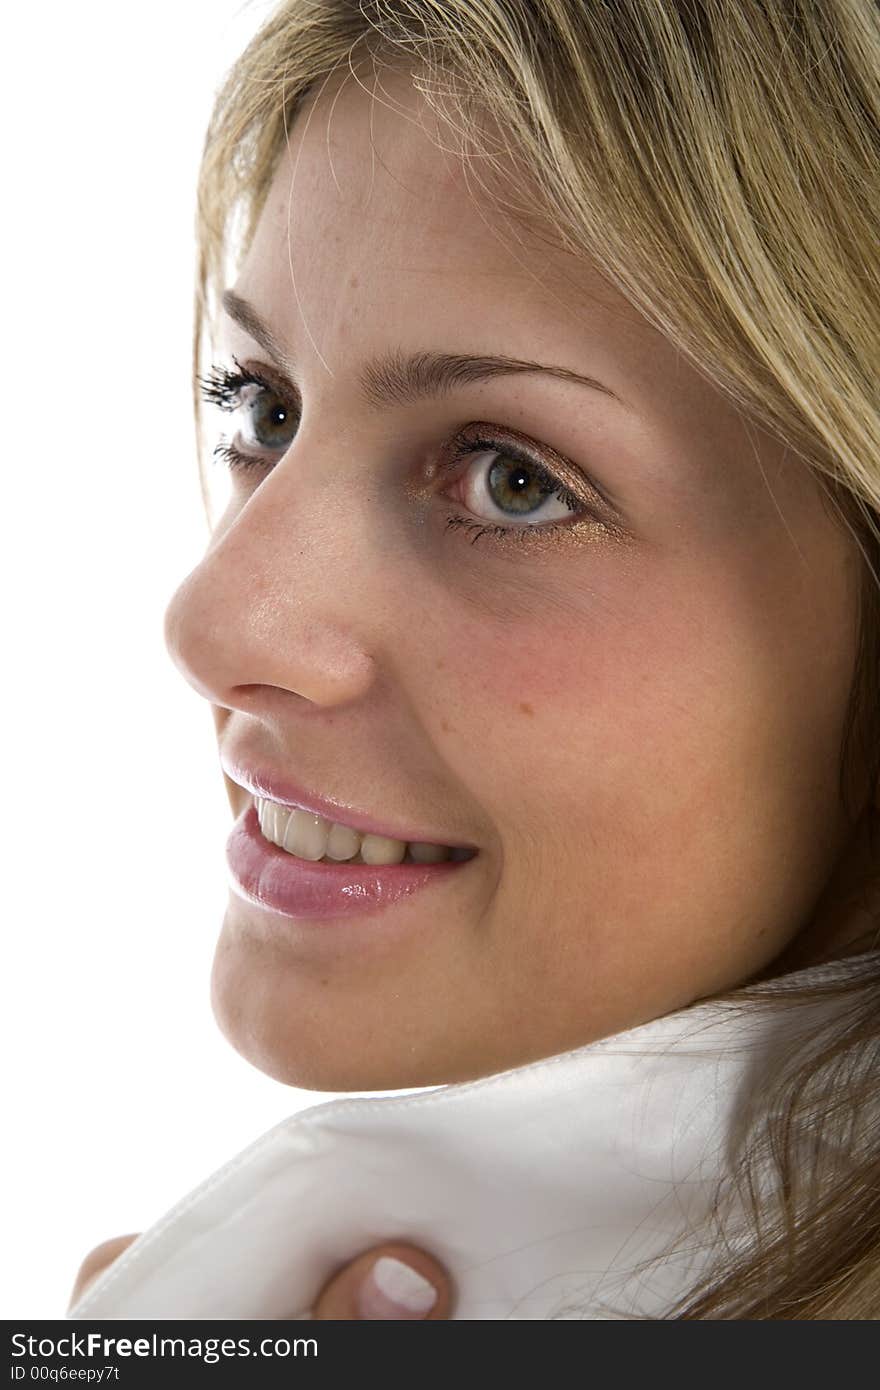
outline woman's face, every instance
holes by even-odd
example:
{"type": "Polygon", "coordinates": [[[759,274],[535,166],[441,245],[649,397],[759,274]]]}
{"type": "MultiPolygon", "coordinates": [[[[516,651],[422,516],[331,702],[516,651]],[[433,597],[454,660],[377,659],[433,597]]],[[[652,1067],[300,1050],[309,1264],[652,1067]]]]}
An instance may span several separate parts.
{"type": "MultiPolygon", "coordinates": [[[[170,601],[165,630],[173,661],[214,708],[223,766],[286,781],[366,819],[424,841],[477,848],[471,860],[425,871],[423,887],[353,913],[291,914],[249,900],[233,882],[213,967],[212,999],[220,1027],[242,1055],[279,1080],[312,1089],[373,1090],[464,1080],[588,1043],[748,980],[776,958],[806,920],[850,834],[837,798],[840,743],[855,657],[857,549],[834,522],[806,468],[739,413],[587,266],[520,229],[515,236],[426,132],[432,121],[405,79],[385,77],[385,89],[408,113],[396,114],[350,82],[299,114],[223,325],[222,365],[257,372],[266,384],[245,386],[225,436],[262,466],[235,470],[231,500],[202,559],[170,601]],[[430,355],[476,358],[483,370],[437,385],[425,362],[430,355]],[[417,382],[390,392],[388,367],[423,354],[417,382]],[[488,370],[499,356],[563,368],[567,373],[488,370]]],[[[235,811],[245,812],[253,796],[230,783],[235,811]]],[[[383,892],[396,869],[375,870],[383,892]]]]}

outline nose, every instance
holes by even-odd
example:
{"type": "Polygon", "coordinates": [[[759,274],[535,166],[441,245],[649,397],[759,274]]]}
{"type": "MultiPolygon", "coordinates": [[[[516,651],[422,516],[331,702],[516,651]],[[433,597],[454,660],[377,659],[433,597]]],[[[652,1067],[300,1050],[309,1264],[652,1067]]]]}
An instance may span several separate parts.
{"type": "Polygon", "coordinates": [[[195,690],[214,705],[253,712],[269,686],[326,709],[361,699],[374,678],[375,662],[351,620],[360,607],[350,561],[358,546],[350,524],[338,535],[327,519],[327,498],[314,497],[310,507],[300,477],[296,501],[285,495],[279,464],[224,530],[216,530],[204,557],[174,592],[165,612],[164,637],[171,659],[195,690]]]}

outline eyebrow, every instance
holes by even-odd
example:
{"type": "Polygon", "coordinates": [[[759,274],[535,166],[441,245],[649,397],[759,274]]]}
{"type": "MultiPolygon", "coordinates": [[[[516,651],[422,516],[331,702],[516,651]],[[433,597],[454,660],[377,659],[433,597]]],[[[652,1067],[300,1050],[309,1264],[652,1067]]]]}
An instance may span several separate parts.
{"type": "MultiPolygon", "coordinates": [[[[597,379],[566,368],[503,355],[470,355],[432,351],[424,351],[405,356],[397,350],[366,363],[361,372],[359,384],[364,403],[376,410],[390,404],[407,405],[428,398],[443,396],[462,386],[478,383],[498,377],[526,373],[539,373],[583,385],[607,395],[625,404],[617,394],[597,379]]],[[[234,291],[227,289],[222,296],[222,305],[226,313],[256,342],[264,349],[278,368],[291,378],[294,374],[285,351],[269,327],[253,307],[234,291]]]]}

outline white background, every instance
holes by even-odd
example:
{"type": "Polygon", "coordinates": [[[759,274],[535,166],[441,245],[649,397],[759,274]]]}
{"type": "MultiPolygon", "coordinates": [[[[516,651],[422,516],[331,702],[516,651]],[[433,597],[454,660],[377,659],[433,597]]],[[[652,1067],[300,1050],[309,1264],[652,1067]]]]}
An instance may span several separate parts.
{"type": "Polygon", "coordinates": [[[224,848],[232,817],[223,789],[210,710],[172,665],[161,634],[165,606],[178,583],[197,563],[208,536],[198,483],[189,398],[195,172],[214,91],[231,61],[273,6],[268,0],[152,0],[145,6],[106,0],[4,6],[0,30],[3,59],[2,374],[3,812],[3,1113],[0,1317],[63,1317],[77,1267],[88,1249],[110,1236],[141,1230],[240,1149],[292,1111],[333,1097],[284,1087],[247,1065],[221,1036],[209,1008],[209,968],[228,893],[224,848]]]}

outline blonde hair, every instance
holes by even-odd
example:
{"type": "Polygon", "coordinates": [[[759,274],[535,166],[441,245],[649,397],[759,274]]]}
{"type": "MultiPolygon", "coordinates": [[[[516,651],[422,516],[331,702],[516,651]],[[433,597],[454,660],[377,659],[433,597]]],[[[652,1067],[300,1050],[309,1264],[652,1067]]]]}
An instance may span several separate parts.
{"type": "MultiPolygon", "coordinates": [[[[193,375],[200,374],[205,328],[212,325],[230,264],[248,247],[297,109],[339,70],[358,81],[361,62],[407,70],[455,137],[472,173],[482,165],[499,178],[480,189],[510,220],[539,229],[591,264],[720,391],[810,467],[864,557],[859,652],[841,749],[841,793],[850,797],[848,771],[869,766],[872,786],[880,772],[877,686],[880,669],[880,411],[878,405],[880,246],[880,13],[870,0],[596,0],[285,0],[236,62],[218,96],[207,135],[198,188],[198,258],[193,375]],[[510,179],[509,155],[528,179],[510,179]]],[[[842,1005],[824,1028],[808,1028],[795,1055],[786,1055],[740,1131],[734,1180],[751,1213],[751,1240],[736,1254],[719,1223],[720,1267],[665,1315],[672,1318],[855,1319],[880,1317],[880,1137],[870,1123],[880,1039],[880,962],[874,905],[855,904],[865,925],[855,971],[805,989],[774,988],[772,968],[749,987],[711,997],[736,1008],[783,1000],[793,1008],[832,995],[842,1005]],[[768,1161],[777,1175],[768,1193],[757,1175],[768,1161]],[[823,1143],[831,1128],[847,1142],[823,1143]]]]}

